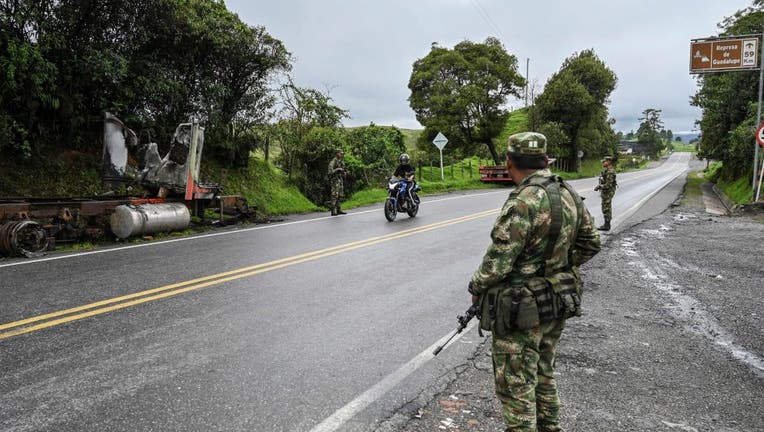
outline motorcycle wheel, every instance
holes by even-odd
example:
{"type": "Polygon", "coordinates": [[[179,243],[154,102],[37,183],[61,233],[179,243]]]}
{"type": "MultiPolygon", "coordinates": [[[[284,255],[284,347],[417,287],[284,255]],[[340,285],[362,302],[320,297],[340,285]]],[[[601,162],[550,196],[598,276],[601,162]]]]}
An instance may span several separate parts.
{"type": "Polygon", "coordinates": [[[384,207],[384,211],[386,219],[391,222],[395,220],[397,213],[397,209],[396,211],[395,205],[392,199],[388,198],[385,202],[384,207]]]}
{"type": "Polygon", "coordinates": [[[407,214],[412,218],[416,216],[418,212],[419,206],[418,204],[411,204],[411,207],[407,209],[407,214]]]}

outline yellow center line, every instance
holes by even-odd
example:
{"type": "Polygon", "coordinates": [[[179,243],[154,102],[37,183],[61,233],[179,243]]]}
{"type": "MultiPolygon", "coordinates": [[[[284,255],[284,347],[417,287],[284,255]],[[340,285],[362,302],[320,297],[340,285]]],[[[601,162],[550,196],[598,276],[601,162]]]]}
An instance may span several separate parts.
{"type": "Polygon", "coordinates": [[[500,210],[490,210],[465,216],[367,239],[343,244],[294,256],[229,271],[187,281],[138,292],[52,313],[37,316],[0,325],[0,330],[14,329],[0,334],[0,340],[73,321],[156,300],[246,277],[346,252],[416,234],[477,219],[497,213],[500,210]],[[46,321],[35,325],[25,326],[40,321],[46,321]],[[55,320],[50,318],[63,317],[55,320]]]}
{"type": "Polygon", "coordinates": [[[390,234],[379,236],[326,248],[268,262],[232,270],[216,274],[138,292],[118,297],[108,299],[65,310],[54,312],[0,325],[0,330],[4,330],[10,328],[39,321],[45,320],[123,301],[152,294],[223,277],[256,269],[270,266],[328,252],[334,250],[343,249],[358,244],[364,244],[374,240],[388,236],[398,235],[418,232],[424,228],[431,227],[438,227],[442,224],[460,220],[473,215],[463,217],[431,224],[423,227],[416,227],[390,234]]]}

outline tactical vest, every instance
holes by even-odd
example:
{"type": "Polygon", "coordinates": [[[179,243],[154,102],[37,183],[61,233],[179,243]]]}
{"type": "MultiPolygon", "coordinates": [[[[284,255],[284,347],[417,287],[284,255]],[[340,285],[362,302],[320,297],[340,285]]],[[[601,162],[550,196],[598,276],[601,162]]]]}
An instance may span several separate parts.
{"type": "Polygon", "coordinates": [[[558,176],[547,177],[533,177],[510,194],[510,199],[515,198],[527,187],[540,187],[545,190],[550,202],[551,220],[543,261],[535,276],[524,280],[516,280],[488,289],[481,299],[481,328],[501,336],[514,329],[526,329],[534,327],[541,323],[581,315],[581,297],[582,285],[578,269],[571,265],[573,248],[583,220],[584,208],[582,200],[574,190],[558,176]],[[576,205],[577,223],[568,253],[568,266],[561,269],[554,269],[550,261],[562,228],[563,220],[562,202],[560,188],[566,189],[572,196],[576,205]]]}

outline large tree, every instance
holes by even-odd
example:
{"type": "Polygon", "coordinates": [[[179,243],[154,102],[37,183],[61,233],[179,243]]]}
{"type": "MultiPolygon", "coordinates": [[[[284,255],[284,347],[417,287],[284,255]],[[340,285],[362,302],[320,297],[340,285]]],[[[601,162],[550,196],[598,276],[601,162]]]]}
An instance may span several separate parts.
{"type": "Polygon", "coordinates": [[[608,117],[607,105],[611,94],[617,84],[617,76],[597,56],[593,50],[586,50],[571,56],[565,60],[560,70],[549,79],[542,94],[537,97],[529,119],[532,128],[539,130],[547,128],[546,123],[556,123],[555,129],[560,128],[569,142],[559,146],[557,152],[554,156],[568,158],[574,163],[579,151],[583,151],[586,157],[597,157],[615,152],[616,136],[612,128],[612,121],[608,117]]]}
{"type": "Polygon", "coordinates": [[[248,149],[236,148],[247,144],[233,140],[232,125],[255,121],[273,99],[268,96],[267,82],[274,74],[289,68],[290,56],[282,44],[263,29],[245,24],[219,0],[139,0],[128,2],[114,0],[0,1],[0,82],[8,83],[0,86],[0,150],[8,157],[27,158],[33,154],[42,156],[72,149],[98,154],[103,111],[112,111],[141,133],[141,138],[168,144],[175,126],[193,115],[204,120],[209,138],[206,152],[230,162],[248,156],[248,149]]]}
{"type": "Polygon", "coordinates": [[[666,132],[663,128],[663,122],[660,117],[661,110],[650,108],[646,108],[642,114],[644,116],[639,119],[641,121],[637,133],[637,139],[648,155],[655,157],[664,149],[664,142],[663,140],[666,136],[666,132]]]}
{"type": "Polygon", "coordinates": [[[495,161],[499,163],[500,159],[492,140],[502,131],[507,113],[505,104],[509,95],[519,96],[525,81],[518,73],[516,57],[509,54],[496,38],[488,38],[482,43],[464,41],[449,49],[433,44],[427,56],[414,62],[408,86],[411,91],[409,102],[416,115],[417,120],[426,128],[423,137],[431,139],[439,131],[446,135],[452,148],[462,148],[467,152],[474,150],[475,146],[481,144],[486,145],[495,161]]]}

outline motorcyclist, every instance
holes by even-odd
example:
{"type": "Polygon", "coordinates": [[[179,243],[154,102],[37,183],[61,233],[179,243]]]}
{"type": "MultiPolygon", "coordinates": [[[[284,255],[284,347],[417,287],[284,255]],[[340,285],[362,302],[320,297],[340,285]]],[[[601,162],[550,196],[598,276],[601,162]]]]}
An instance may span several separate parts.
{"type": "Polygon", "coordinates": [[[415,169],[410,163],[410,159],[408,154],[402,153],[399,157],[399,164],[394,172],[393,176],[406,179],[414,173],[415,169]]]}
{"type": "Polygon", "coordinates": [[[411,196],[411,191],[415,192],[419,190],[419,187],[414,180],[414,166],[410,164],[411,160],[408,154],[402,153],[398,158],[398,166],[392,176],[398,178],[401,183],[400,194],[408,193],[411,199],[414,200],[411,196]]]}

